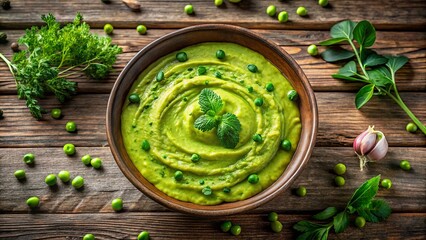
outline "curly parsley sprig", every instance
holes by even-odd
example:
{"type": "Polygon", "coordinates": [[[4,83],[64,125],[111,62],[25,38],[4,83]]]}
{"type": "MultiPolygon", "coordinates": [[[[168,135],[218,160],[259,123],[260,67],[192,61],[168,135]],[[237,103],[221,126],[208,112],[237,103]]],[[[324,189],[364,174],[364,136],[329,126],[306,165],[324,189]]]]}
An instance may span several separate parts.
{"type": "Polygon", "coordinates": [[[18,40],[19,44],[26,46],[26,49],[14,54],[11,61],[10,61],[0,53],[0,58],[3,59],[8,66],[16,82],[18,97],[26,100],[26,104],[33,116],[37,119],[42,119],[43,108],[38,104],[38,99],[43,98],[46,94],[53,93],[60,102],[63,102],[77,92],[77,83],[66,78],[78,72],[84,72],[88,77],[96,79],[101,79],[107,76],[116,60],[116,56],[123,51],[117,45],[112,45],[110,37],[102,37],[91,33],[89,25],[84,22],[82,15],[78,13],[73,22],[62,27],[52,14],[44,15],[40,18],[47,24],[40,28],[35,26],[26,30],[26,34],[18,40]]]}

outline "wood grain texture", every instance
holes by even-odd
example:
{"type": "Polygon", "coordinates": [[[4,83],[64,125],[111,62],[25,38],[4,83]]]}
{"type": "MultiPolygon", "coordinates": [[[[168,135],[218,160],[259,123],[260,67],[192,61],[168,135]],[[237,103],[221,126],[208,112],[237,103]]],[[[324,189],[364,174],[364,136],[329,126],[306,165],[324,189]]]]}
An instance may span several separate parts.
{"type": "MultiPolygon", "coordinates": [[[[59,120],[52,119],[49,114],[45,114],[44,120],[36,121],[30,114],[23,100],[18,100],[15,95],[6,95],[0,96],[0,107],[4,112],[4,119],[0,120],[0,147],[60,147],[69,142],[73,143],[77,146],[94,146],[98,147],[107,145],[105,129],[105,114],[108,98],[108,94],[79,94],[69,101],[62,105],[52,97],[42,100],[41,104],[48,110],[58,107],[62,109],[64,117],[59,120]],[[65,125],[67,121],[76,121],[78,133],[69,133],[65,131],[65,125]]],[[[355,93],[335,92],[317,92],[316,96],[319,110],[319,126],[316,146],[352,146],[353,139],[370,125],[374,125],[386,134],[390,146],[426,146],[426,137],[420,132],[413,134],[405,131],[405,125],[410,121],[408,117],[398,106],[389,99],[385,98],[381,99],[375,98],[360,110],[356,109],[354,105],[355,93]]],[[[401,95],[406,103],[421,121],[426,122],[426,108],[424,108],[426,93],[416,92],[406,92],[401,95]]]]}
{"type": "MultiPolygon", "coordinates": [[[[334,79],[330,76],[338,71],[340,65],[327,63],[319,57],[312,57],[305,52],[308,45],[316,43],[329,37],[329,31],[273,30],[253,30],[257,33],[272,41],[280,46],[292,56],[303,69],[315,91],[357,91],[361,86],[360,84],[334,79]]],[[[426,32],[386,32],[377,32],[377,42],[374,47],[380,54],[401,54],[410,58],[410,63],[397,72],[397,86],[400,91],[426,91],[426,71],[424,67],[426,64],[426,32]]],[[[113,70],[107,79],[103,80],[91,80],[82,74],[77,74],[69,78],[79,83],[79,87],[78,91],[82,93],[109,93],[118,75],[127,63],[138,51],[151,42],[168,33],[174,31],[170,29],[160,30],[155,29],[149,30],[147,35],[141,36],[133,29],[121,29],[115,30],[112,36],[113,42],[123,48],[123,54],[119,55],[118,59],[113,70]]],[[[3,61],[0,61],[0,94],[16,94],[15,82],[6,65],[3,61]]],[[[6,32],[10,41],[6,44],[0,44],[0,52],[4,54],[10,59],[12,54],[10,44],[15,41],[24,34],[24,30],[11,30],[6,32]]],[[[104,33],[100,29],[93,32],[103,35],[104,33]]]]}
{"type": "MultiPolygon", "coordinates": [[[[115,163],[108,147],[98,148],[77,147],[77,154],[72,157],[66,156],[60,147],[55,148],[28,148],[16,149],[2,148],[0,152],[0,183],[0,213],[25,213],[29,211],[25,203],[26,199],[31,196],[39,196],[41,200],[40,208],[35,212],[42,213],[88,213],[92,212],[107,213],[113,212],[110,203],[113,199],[119,197],[123,199],[125,212],[141,211],[146,212],[163,212],[168,210],[150,199],[134,187],[123,175],[115,163]],[[44,183],[44,179],[48,174],[57,173],[62,170],[69,170],[72,177],[79,175],[85,178],[85,188],[81,191],[75,190],[71,185],[60,183],[54,188],[50,188],[44,183]],[[85,154],[89,154],[93,157],[99,157],[103,159],[103,167],[100,171],[84,165],[79,159],[85,154]],[[22,160],[22,156],[30,151],[36,155],[36,163],[33,168],[26,166],[22,160]],[[27,181],[18,181],[12,174],[18,169],[25,169],[27,174],[27,181]]],[[[270,202],[252,211],[258,213],[262,213],[270,211],[284,211],[293,213],[310,212],[318,211],[330,206],[343,208],[349,200],[354,190],[364,181],[379,174],[392,180],[393,184],[391,190],[379,189],[378,197],[388,201],[394,212],[426,212],[426,148],[410,148],[410,152],[400,147],[392,147],[384,160],[376,163],[370,163],[365,171],[361,172],[356,155],[351,148],[316,147],[307,167],[293,185],[292,190],[300,185],[306,186],[308,194],[303,198],[294,195],[291,190],[286,191],[270,202]],[[342,187],[335,187],[333,168],[339,161],[347,165],[346,185],[342,187]],[[399,168],[400,159],[408,159],[412,166],[412,170],[407,172],[399,168]]]]}
{"type": "MultiPolygon", "coordinates": [[[[298,233],[291,229],[296,222],[309,219],[307,215],[295,215],[279,212],[280,220],[283,224],[283,231],[279,233],[273,233],[270,229],[269,223],[266,219],[266,214],[247,214],[224,218],[204,219],[190,217],[175,213],[129,213],[107,214],[13,214],[3,215],[0,221],[0,238],[5,239],[80,239],[87,233],[93,233],[97,239],[136,239],[138,234],[142,231],[149,231],[151,239],[257,239],[295,239],[298,233]],[[219,225],[222,220],[229,220],[241,226],[242,230],[241,235],[237,237],[221,232],[219,225]]],[[[338,239],[396,239],[417,240],[424,239],[424,232],[426,217],[425,213],[412,214],[407,212],[406,214],[392,214],[386,221],[379,223],[367,223],[363,229],[355,228],[352,222],[346,231],[340,234],[330,233],[329,240],[338,239]]]]}
{"type": "Polygon", "coordinates": [[[400,1],[394,0],[358,1],[350,1],[330,0],[329,8],[321,8],[316,1],[289,1],[277,2],[249,0],[244,0],[238,4],[232,4],[226,1],[225,5],[220,8],[215,7],[212,1],[198,0],[190,1],[195,10],[195,15],[189,16],[184,13],[183,7],[190,2],[183,0],[170,1],[164,0],[151,1],[147,0],[139,0],[142,7],[140,12],[133,12],[119,0],[113,0],[111,4],[104,4],[100,1],[86,1],[82,0],[62,1],[36,1],[14,0],[11,9],[0,14],[0,28],[21,28],[41,23],[40,15],[50,12],[57,16],[60,21],[71,21],[77,12],[81,12],[89,23],[96,27],[101,27],[107,22],[113,23],[118,28],[133,28],[142,22],[150,28],[179,28],[191,25],[206,23],[230,23],[252,28],[287,29],[327,29],[337,22],[346,19],[357,21],[367,19],[373,22],[377,29],[421,30],[426,23],[425,13],[426,3],[421,0],[400,1]],[[266,9],[269,4],[276,4],[278,11],[286,10],[289,14],[289,22],[282,24],[265,13],[266,9]],[[295,13],[298,6],[305,6],[310,14],[306,17],[300,17],[295,13]]]}

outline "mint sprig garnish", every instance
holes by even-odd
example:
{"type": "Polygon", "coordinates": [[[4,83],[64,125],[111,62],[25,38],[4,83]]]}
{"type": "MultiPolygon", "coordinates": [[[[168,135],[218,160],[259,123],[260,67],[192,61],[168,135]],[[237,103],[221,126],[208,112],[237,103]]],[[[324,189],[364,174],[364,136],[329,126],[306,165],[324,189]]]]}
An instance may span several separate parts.
{"type": "Polygon", "coordinates": [[[221,116],[220,112],[223,108],[223,103],[221,97],[211,90],[206,88],[201,91],[199,98],[199,103],[201,110],[204,114],[197,118],[194,123],[194,127],[199,130],[205,132],[217,128],[217,135],[219,140],[224,147],[231,149],[235,148],[239,141],[239,134],[241,130],[241,126],[240,122],[235,114],[229,113],[225,113],[221,116]]]}

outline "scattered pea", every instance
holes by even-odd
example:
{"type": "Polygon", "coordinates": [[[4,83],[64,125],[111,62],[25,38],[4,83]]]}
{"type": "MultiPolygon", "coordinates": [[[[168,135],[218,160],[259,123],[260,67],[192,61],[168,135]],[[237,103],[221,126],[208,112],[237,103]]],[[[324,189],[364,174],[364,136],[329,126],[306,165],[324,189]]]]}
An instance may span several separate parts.
{"type": "Polygon", "coordinates": [[[186,62],[188,59],[187,54],[184,52],[178,52],[176,55],[176,59],[180,62],[186,62]]]}
{"type": "Polygon", "coordinates": [[[279,13],[278,16],[278,21],[281,23],[287,22],[288,20],[288,13],[285,11],[283,11],[279,13]]]}
{"type": "Polygon", "coordinates": [[[293,90],[290,90],[287,94],[288,99],[292,101],[297,101],[298,97],[298,95],[297,91],[293,90]]]}
{"type": "Polygon", "coordinates": [[[268,221],[272,222],[277,221],[278,221],[278,214],[275,212],[270,212],[268,215],[268,221]]]}
{"type": "Polygon", "coordinates": [[[121,198],[117,198],[113,200],[112,199],[111,205],[113,210],[116,211],[121,211],[123,208],[123,202],[121,198]]]}
{"type": "Polygon", "coordinates": [[[384,179],[381,181],[381,185],[383,188],[390,189],[392,185],[392,183],[390,179],[384,179]]]}
{"type": "Polygon", "coordinates": [[[53,186],[56,185],[57,181],[57,178],[55,174],[51,174],[47,175],[45,179],[45,183],[49,186],[53,186]]]}
{"type": "Polygon", "coordinates": [[[315,44],[311,44],[307,49],[307,53],[312,56],[314,56],[318,55],[318,49],[316,45],[315,44]]]}
{"type": "Polygon", "coordinates": [[[255,134],[254,134],[252,138],[254,142],[262,142],[262,140],[263,140],[261,135],[257,133],[255,134]]]}
{"type": "Polygon", "coordinates": [[[272,5],[271,5],[267,7],[266,12],[268,15],[272,17],[275,16],[276,12],[276,6],[272,5]]]}
{"type": "Polygon", "coordinates": [[[61,118],[62,115],[61,110],[62,109],[56,108],[54,109],[52,109],[51,112],[51,117],[55,119],[57,119],[61,118]]]}
{"type": "Polygon", "coordinates": [[[361,216],[358,216],[355,220],[355,225],[359,228],[363,228],[365,226],[366,222],[365,218],[361,216]]]}
{"type": "Polygon", "coordinates": [[[59,179],[63,182],[68,182],[70,179],[70,172],[68,171],[63,170],[59,172],[58,175],[59,179]]]}
{"type": "Polygon", "coordinates": [[[273,232],[278,233],[282,231],[283,226],[281,222],[279,221],[274,221],[272,222],[271,223],[271,228],[273,232]]]}
{"type": "Polygon", "coordinates": [[[284,139],[281,143],[281,148],[285,151],[290,151],[292,147],[292,146],[291,142],[287,139],[284,139]]]}
{"type": "Polygon", "coordinates": [[[247,67],[248,70],[253,73],[256,73],[258,70],[257,66],[253,64],[248,64],[247,67]]]}
{"type": "Polygon", "coordinates": [[[231,234],[235,236],[240,235],[241,231],[241,226],[239,225],[233,225],[230,230],[231,234]]]}
{"type": "Polygon", "coordinates": [[[275,91],[274,90],[274,85],[270,82],[271,83],[267,83],[265,89],[269,92],[275,91]]]}
{"type": "Polygon", "coordinates": [[[112,34],[114,29],[112,25],[108,23],[109,24],[105,24],[104,27],[104,29],[105,33],[109,35],[112,34]]]}
{"type": "Polygon", "coordinates": [[[128,98],[131,103],[138,103],[140,102],[140,98],[138,94],[134,93],[132,93],[128,98]]]}
{"type": "Polygon", "coordinates": [[[215,0],[214,2],[215,6],[219,7],[220,6],[223,4],[223,0],[215,0]]]}
{"type": "Polygon", "coordinates": [[[141,148],[145,151],[149,151],[150,149],[150,145],[148,141],[148,139],[147,141],[146,139],[142,141],[141,148]]]}
{"type": "Polygon", "coordinates": [[[221,79],[222,78],[222,74],[218,71],[215,71],[214,74],[215,77],[221,79]]]}
{"type": "Polygon", "coordinates": [[[75,151],[75,146],[73,144],[69,143],[67,144],[65,144],[63,148],[63,152],[64,151],[66,155],[70,156],[75,154],[76,150],[75,151]]]}
{"type": "Polygon", "coordinates": [[[28,198],[26,202],[26,203],[29,207],[33,209],[34,208],[38,207],[40,203],[40,199],[38,197],[34,196],[29,198],[28,198]]]}
{"type": "Polygon", "coordinates": [[[102,164],[102,160],[99,158],[94,158],[92,159],[91,159],[90,163],[93,168],[97,169],[101,168],[102,164]]]}
{"type": "Polygon", "coordinates": [[[81,159],[82,163],[86,165],[89,165],[92,159],[90,155],[88,154],[84,155],[81,159]]]}
{"type": "Polygon", "coordinates": [[[137,240],[149,240],[150,236],[149,237],[149,232],[145,231],[143,231],[139,233],[137,240]]]}
{"type": "Polygon", "coordinates": [[[200,181],[199,179],[199,184],[202,185],[204,185],[205,182],[202,178],[200,181]]]}
{"type": "Polygon", "coordinates": [[[341,175],[345,174],[346,170],[346,166],[342,163],[337,163],[339,164],[336,164],[334,168],[334,172],[338,175],[341,175]]]}
{"type": "Polygon", "coordinates": [[[345,184],[345,179],[341,176],[336,176],[335,179],[335,184],[340,187],[340,186],[344,186],[345,184]]]}
{"type": "Polygon", "coordinates": [[[81,188],[82,186],[83,188],[84,182],[84,178],[80,176],[76,176],[72,181],[72,186],[77,189],[81,188]]]}
{"type": "Polygon", "coordinates": [[[400,166],[402,169],[407,171],[411,169],[411,165],[409,161],[407,160],[403,160],[400,162],[400,166]]]}
{"type": "Polygon", "coordinates": [[[328,5],[328,0],[319,0],[318,3],[320,6],[324,7],[328,5]]]}
{"type": "Polygon", "coordinates": [[[255,105],[258,106],[262,106],[263,104],[263,98],[256,98],[254,101],[255,105]]]}
{"type": "Polygon", "coordinates": [[[212,191],[210,187],[208,186],[202,189],[202,193],[206,196],[208,196],[212,194],[212,191]]]}
{"type": "Polygon", "coordinates": [[[232,226],[232,222],[230,221],[225,221],[221,223],[220,227],[222,232],[226,232],[230,231],[230,230],[232,226]]]}
{"type": "Polygon", "coordinates": [[[250,176],[249,174],[248,181],[249,183],[254,184],[258,183],[259,182],[259,178],[257,174],[251,174],[250,176]]]}
{"type": "Polygon", "coordinates": [[[189,15],[193,14],[194,12],[194,10],[193,5],[189,4],[190,5],[186,5],[184,8],[184,12],[189,15]]]}
{"type": "Polygon", "coordinates": [[[417,125],[411,122],[407,124],[406,127],[406,131],[411,133],[415,133],[416,132],[418,128],[417,125]]]}
{"type": "Polygon", "coordinates": [[[136,29],[138,33],[142,35],[146,34],[147,30],[146,26],[144,25],[138,25],[136,29]]]}
{"type": "Polygon", "coordinates": [[[227,187],[224,187],[223,190],[224,193],[230,193],[231,191],[231,189],[227,187]]]}
{"type": "Polygon", "coordinates": [[[224,51],[222,50],[218,50],[216,53],[216,57],[219,59],[224,59],[226,55],[224,51]]]}
{"type": "Polygon", "coordinates": [[[297,188],[296,193],[298,196],[302,197],[306,196],[307,192],[306,188],[302,186],[299,186],[299,188],[297,188]]]}
{"type": "Polygon", "coordinates": [[[247,88],[248,92],[251,93],[255,90],[252,88],[254,87],[250,86],[248,87],[247,88]]]}
{"type": "Polygon", "coordinates": [[[156,81],[160,82],[161,81],[164,79],[164,72],[163,71],[159,71],[157,75],[156,76],[156,81]]]}
{"type": "Polygon", "coordinates": [[[14,176],[19,180],[25,179],[26,178],[26,174],[25,170],[19,169],[21,170],[17,170],[14,172],[14,176]]]}
{"type": "Polygon", "coordinates": [[[35,155],[31,153],[27,153],[29,154],[26,154],[23,156],[23,160],[27,165],[31,165],[35,163],[35,155]]]}
{"type": "Polygon", "coordinates": [[[178,172],[177,170],[174,174],[174,177],[176,181],[181,181],[183,178],[183,172],[178,170],[178,172]]]}
{"type": "Polygon", "coordinates": [[[207,70],[206,67],[202,66],[199,66],[197,69],[197,74],[200,76],[206,74],[207,70]]]}
{"type": "Polygon", "coordinates": [[[83,238],[83,240],[94,240],[95,238],[96,237],[92,234],[85,234],[83,238]]]}
{"type": "Polygon", "coordinates": [[[296,15],[302,16],[306,16],[308,13],[307,9],[305,7],[301,6],[302,7],[298,7],[296,13],[298,14],[296,15]]]}
{"type": "Polygon", "coordinates": [[[76,131],[77,129],[76,123],[72,121],[68,121],[70,122],[67,122],[65,127],[66,131],[71,133],[76,131]]]}
{"type": "Polygon", "coordinates": [[[193,155],[192,153],[191,160],[194,164],[195,163],[199,162],[200,158],[200,156],[199,155],[194,153],[193,155]]]}

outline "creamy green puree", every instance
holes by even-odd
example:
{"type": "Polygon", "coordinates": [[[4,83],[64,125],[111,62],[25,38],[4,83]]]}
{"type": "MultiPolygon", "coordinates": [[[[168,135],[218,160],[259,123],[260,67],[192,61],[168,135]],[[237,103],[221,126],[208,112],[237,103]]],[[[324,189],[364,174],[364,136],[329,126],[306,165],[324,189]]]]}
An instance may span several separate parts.
{"type": "Polygon", "coordinates": [[[278,69],[260,54],[242,46],[230,43],[221,43],[211,42],[191,46],[178,51],[187,53],[188,60],[184,62],[176,61],[176,52],[163,57],[147,68],[133,85],[128,95],[135,93],[140,96],[140,103],[125,102],[121,118],[121,125],[124,144],[130,158],[144,177],[164,193],[176,199],[203,205],[212,205],[246,199],[258,193],[272,184],[283,172],[291,159],[299,140],[301,129],[300,115],[297,102],[291,101],[287,98],[287,92],[293,89],[291,85],[278,69]],[[200,93],[204,88],[208,88],[220,96],[224,104],[222,111],[235,114],[241,123],[240,140],[234,149],[225,148],[219,141],[215,129],[203,132],[194,127],[194,121],[203,113],[198,102],[200,93]],[[283,150],[280,146],[283,139],[288,139],[293,144],[290,151],[283,150]],[[260,180],[256,183],[250,183],[246,180],[250,174],[257,174],[260,180]],[[222,59],[215,57],[218,49],[225,51],[226,57],[222,59]],[[258,71],[254,73],[247,69],[248,64],[257,65],[258,71]],[[262,142],[254,142],[252,136],[257,133],[262,136],[262,142]],[[255,98],[263,98],[264,103],[261,107],[254,104],[255,98]],[[176,180],[174,176],[176,171],[182,171],[183,179],[176,180]],[[198,162],[191,161],[192,154],[197,154],[201,157],[198,162]],[[144,140],[149,141],[149,150],[141,148],[144,140]],[[267,91],[265,87],[270,82],[274,87],[274,91],[267,91]],[[165,77],[158,82],[157,75],[162,70],[165,77]],[[199,74],[198,69],[202,65],[207,71],[203,74],[199,74]]]}

